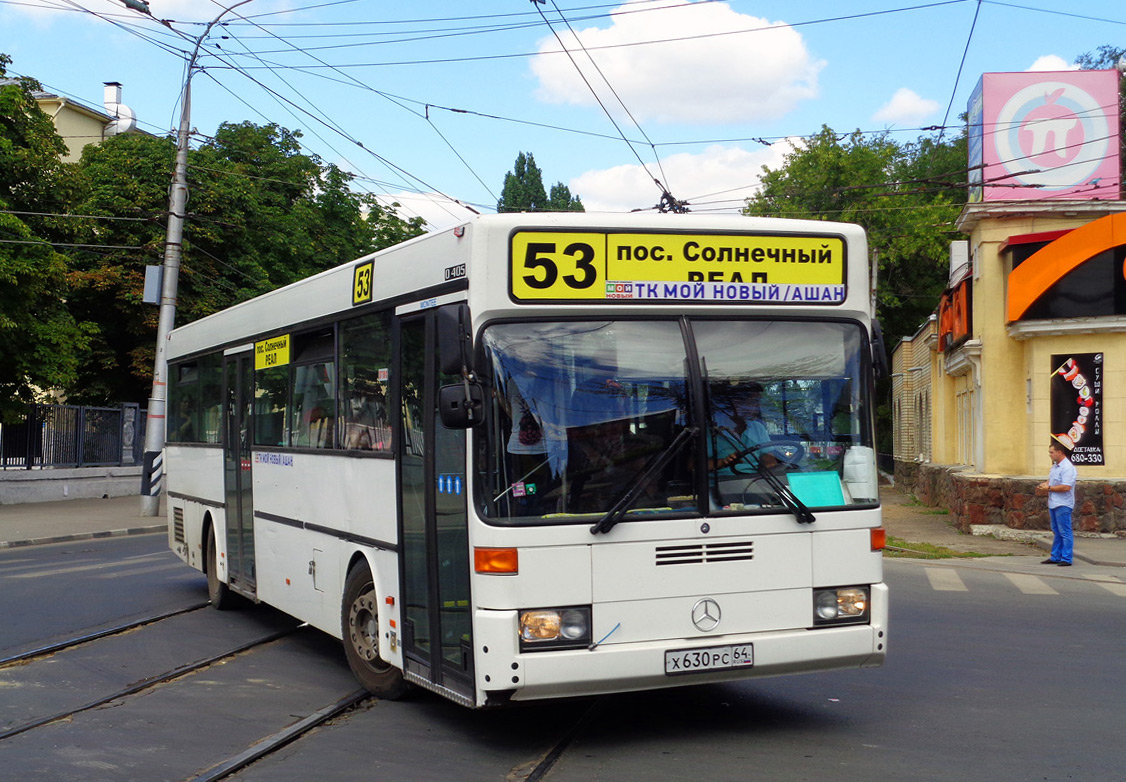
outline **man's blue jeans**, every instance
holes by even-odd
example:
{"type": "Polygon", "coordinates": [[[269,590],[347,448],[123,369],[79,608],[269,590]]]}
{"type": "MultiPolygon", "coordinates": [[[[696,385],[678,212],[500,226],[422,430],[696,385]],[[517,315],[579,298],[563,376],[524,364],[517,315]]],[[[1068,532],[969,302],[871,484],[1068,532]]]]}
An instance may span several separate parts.
{"type": "Polygon", "coordinates": [[[1049,508],[1052,530],[1054,538],[1050,556],[1052,560],[1071,563],[1073,554],[1072,508],[1064,506],[1049,508]]]}

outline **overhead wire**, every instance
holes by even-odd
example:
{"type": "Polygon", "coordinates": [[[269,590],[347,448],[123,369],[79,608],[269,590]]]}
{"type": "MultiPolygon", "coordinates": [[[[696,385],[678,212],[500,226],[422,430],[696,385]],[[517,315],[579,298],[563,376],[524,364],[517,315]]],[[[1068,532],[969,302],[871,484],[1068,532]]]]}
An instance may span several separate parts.
{"type": "MultiPolygon", "coordinates": [[[[980,13],[982,0],[976,0],[974,14],[973,18],[958,68],[950,98],[942,122],[942,126],[946,125],[956,96],[960,81],[961,76],[973,37],[974,32],[980,13]]],[[[942,137],[941,130],[938,138],[942,137]]]]}
{"type": "MultiPolygon", "coordinates": [[[[590,82],[559,34],[552,25],[536,0],[531,0],[553,34],[560,47],[566,54],[580,77],[597,103],[651,180],[655,183],[662,194],[662,203],[668,197],[674,210],[682,206],[671,196],[666,185],[650,172],[647,165],[623,131],[590,82]]],[[[596,63],[581,39],[567,22],[568,28],[581,48],[636,127],[640,130],[640,126],[596,63]]],[[[566,24],[566,18],[553,0],[552,5],[558,15],[566,24]]]]}
{"type": "Polygon", "coordinates": [[[667,201],[669,206],[675,211],[681,211],[678,207],[683,206],[672,197],[667,184],[668,179],[663,167],[661,159],[653,142],[623,100],[618,92],[587,49],[580,36],[574,29],[571,23],[558,7],[556,1],[552,0],[552,4],[557,13],[567,26],[575,40],[583,50],[591,64],[595,69],[614,97],[649,145],[661,175],[657,183],[662,192],[662,202],[667,201]]]}
{"type": "MultiPolygon", "coordinates": [[[[444,64],[535,57],[547,54],[565,54],[565,49],[557,52],[520,52],[471,56],[361,63],[339,64],[330,67],[339,68],[382,67],[427,64],[444,64]]],[[[778,29],[778,24],[758,27],[704,33],[588,47],[588,51],[601,51],[699,40],[754,33],[767,32],[778,29]]],[[[936,0],[932,2],[912,6],[787,23],[786,27],[793,28],[856,20],[886,15],[911,12],[967,2],[967,0],[936,0]]]]}
{"type": "MultiPolygon", "coordinates": [[[[415,19],[391,20],[351,20],[339,22],[319,22],[269,23],[263,26],[319,26],[394,25],[460,21],[478,21],[484,19],[535,17],[537,15],[529,10],[524,12],[509,12],[498,14],[476,14],[465,16],[430,17],[415,19]]],[[[288,15],[327,6],[354,2],[358,0],[341,0],[341,3],[325,3],[311,6],[290,8],[250,15],[250,19],[260,19],[272,16],[288,15]]],[[[585,6],[579,6],[570,10],[585,11],[600,9],[619,9],[622,5],[621,0],[616,2],[585,6]]],[[[634,0],[631,4],[636,6],[664,4],[667,0],[634,0]]],[[[726,2],[726,0],[695,0],[699,5],[717,2],[726,2]]]]}
{"type": "MultiPolygon", "coordinates": [[[[943,2],[929,3],[903,8],[887,9],[880,11],[863,14],[844,15],[822,20],[809,20],[793,23],[788,26],[795,27],[806,25],[823,23],[829,21],[837,21],[891,13],[898,13],[918,10],[924,8],[931,8],[939,6],[950,5],[956,2],[965,2],[965,0],[946,0],[943,2]]],[[[468,110],[460,110],[421,101],[416,101],[417,104],[423,106],[424,110],[428,107],[453,113],[471,114],[475,114],[485,119],[498,119],[510,122],[525,122],[521,120],[500,117],[479,112],[472,112],[468,110]]],[[[739,143],[737,139],[729,140],[713,140],[712,142],[698,141],[680,141],[650,142],[652,148],[663,146],[683,145],[695,143],[714,143],[717,141],[720,143],[739,143]]],[[[977,0],[975,11],[975,19],[974,26],[976,26],[976,20],[982,3],[987,2],[993,5],[1008,6],[1030,10],[1037,10],[1052,13],[1046,9],[1030,9],[1025,6],[1021,6],[1010,3],[996,2],[996,0],[977,0]]],[[[948,121],[949,115],[953,104],[953,100],[957,90],[957,84],[956,84],[948,106],[946,115],[941,126],[932,126],[932,129],[939,130],[940,136],[949,128],[948,121]]],[[[307,10],[317,8],[321,8],[336,5],[349,4],[348,3],[325,3],[308,6],[304,8],[291,9],[287,9],[285,13],[293,11],[307,10]]],[[[256,54],[260,63],[272,70],[288,67],[290,67],[280,63],[272,63],[266,64],[260,53],[256,54]]],[[[963,52],[963,57],[962,64],[959,68],[959,75],[958,79],[960,82],[960,74],[963,67],[968,49],[974,34],[974,30],[972,26],[968,37],[965,50],[963,52]]],[[[325,67],[335,69],[336,72],[343,75],[343,69],[353,67],[349,66],[331,65],[325,62],[325,67]]],[[[596,137],[600,135],[574,129],[559,128],[555,127],[563,132],[569,132],[586,133],[592,137],[596,137]]],[[[757,137],[748,138],[748,140],[764,144],[768,143],[768,139],[757,137]]],[[[467,17],[452,17],[455,19],[474,20],[478,20],[482,17],[465,16],[467,17]]],[[[742,32],[749,32],[749,30],[742,30],[740,31],[724,31],[719,34],[736,34],[742,32]]],[[[402,25],[413,22],[417,22],[419,20],[399,20],[396,24],[402,25]]],[[[239,66],[234,61],[228,60],[230,67],[237,70],[239,66]]],[[[217,83],[223,83],[213,74],[207,74],[217,83]]],[[[306,64],[295,69],[308,69],[314,67],[306,64]]],[[[513,14],[512,17],[526,17],[530,14],[513,14]]],[[[231,20],[230,25],[242,24],[242,21],[231,20]]],[[[602,138],[612,139],[616,137],[603,134],[602,138]]],[[[611,48],[609,47],[591,47],[592,51],[601,48],[611,48]]],[[[772,29],[770,28],[752,28],[755,30],[772,29]]],[[[249,50],[250,47],[243,43],[243,46],[249,50]]],[[[241,66],[248,69],[254,66],[241,66]]],[[[260,19],[261,17],[255,15],[254,19],[260,19]]],[[[881,131],[862,131],[875,133],[881,131]]],[[[574,8],[568,11],[568,13],[573,13],[574,8]]],[[[401,96],[396,96],[403,100],[413,100],[411,99],[402,99],[401,96]]],[[[227,67],[226,65],[216,66],[217,67],[227,67]]],[[[489,32],[492,30],[483,30],[483,32],[489,32]]],[[[781,139],[786,137],[781,136],[776,139],[781,139]]],[[[642,143],[637,140],[632,143],[642,143]]],[[[1068,14],[1060,12],[1070,16],[1075,14],[1068,14]]],[[[680,40],[680,38],[676,38],[671,40],[680,40]]],[[[653,41],[647,43],[660,42],[658,41],[653,41]]],[[[899,128],[894,132],[900,132],[899,128]]],[[[87,11],[89,14],[94,12],[87,11]]],[[[301,51],[305,50],[298,47],[301,51]]],[[[535,54],[541,54],[540,51],[535,54]]],[[[102,18],[106,18],[104,14],[102,18]]]]}
{"type": "MultiPolygon", "coordinates": [[[[429,111],[425,111],[425,119],[428,124],[462,163],[472,176],[495,198],[490,188],[473,168],[461,153],[437,127],[430,118],[429,111]]],[[[271,32],[269,35],[273,38],[289,45],[291,49],[306,55],[322,64],[327,64],[322,60],[306,50],[271,32]]],[[[418,112],[412,112],[409,108],[385,93],[374,89],[370,90],[374,92],[398,107],[418,116],[418,112]]],[[[347,77],[355,84],[365,88],[369,87],[353,77],[347,77]]],[[[292,89],[291,85],[275,73],[275,76],[292,89]]],[[[261,57],[255,52],[255,57],[261,62],[261,57]]],[[[347,76],[343,72],[337,71],[342,76],[347,76]]],[[[241,18],[246,19],[241,15],[237,15],[241,18]]]]}
{"type": "Polygon", "coordinates": [[[308,112],[284,96],[243,71],[239,70],[242,75],[278,99],[294,108],[300,113],[304,114],[355,145],[379,161],[391,170],[417,182],[433,192],[452,202],[459,203],[457,199],[447,195],[421,178],[414,175],[368,147],[361,141],[342,129],[337,128],[308,112]]]}
{"type": "MultiPolygon", "coordinates": [[[[410,190],[415,187],[410,184],[409,179],[414,179],[442,197],[456,203],[457,199],[450,197],[411,174],[401,167],[394,164],[382,156],[369,149],[338,125],[334,126],[333,121],[321,112],[322,116],[317,116],[313,111],[305,109],[266,85],[229,60],[224,58],[221,46],[215,52],[203,46],[203,42],[191,38],[186,34],[171,28],[179,35],[187,40],[199,43],[202,52],[215,58],[229,68],[239,73],[257,85],[274,98],[284,109],[287,105],[362,148],[386,166],[393,173],[397,173],[407,177],[404,181],[403,188],[410,190]]],[[[243,99],[224,85],[210,73],[211,67],[200,65],[199,70],[207,75],[216,83],[265,119],[266,116],[252,107],[243,99]]],[[[331,147],[329,143],[318,135],[315,130],[311,130],[325,145],[331,147]]],[[[314,104],[313,110],[320,111],[314,104]]],[[[292,89],[283,79],[281,81],[292,89]]],[[[301,94],[296,90],[292,90],[296,93],[301,94]]]]}

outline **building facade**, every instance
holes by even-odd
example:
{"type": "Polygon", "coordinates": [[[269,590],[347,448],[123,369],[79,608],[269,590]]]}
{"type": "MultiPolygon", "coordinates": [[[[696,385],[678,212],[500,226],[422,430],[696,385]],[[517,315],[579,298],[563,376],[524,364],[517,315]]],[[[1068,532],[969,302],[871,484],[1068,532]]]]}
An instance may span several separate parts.
{"type": "Polygon", "coordinates": [[[109,82],[104,84],[104,106],[100,109],[94,108],[60,95],[42,91],[34,93],[37,104],[51,118],[57,132],[67,146],[67,154],[62,158],[66,162],[75,162],[80,159],[83,148],[89,144],[100,144],[106,137],[128,132],[137,132],[136,119],[131,109],[121,103],[122,86],[115,82],[109,82]]]}
{"type": "Polygon", "coordinates": [[[896,429],[896,475],[928,503],[949,507],[961,528],[980,523],[1047,530],[1047,503],[1034,492],[1051,467],[1046,448],[1053,440],[1069,449],[1080,476],[1074,519],[1081,532],[1126,533],[1126,202],[1121,199],[1119,99],[1120,74],[1112,70],[1050,73],[984,74],[969,104],[970,199],[956,223],[966,240],[952,243],[949,282],[933,318],[893,350],[893,412],[896,429]]]}
{"type": "Polygon", "coordinates": [[[1054,440],[1071,449],[1081,480],[1076,516],[1080,530],[1106,533],[1126,531],[1126,296],[1126,201],[1024,202],[967,204],[957,224],[969,237],[969,268],[953,276],[936,313],[913,337],[903,340],[893,351],[893,413],[896,421],[896,476],[931,503],[950,507],[959,525],[988,524],[1047,529],[1046,505],[1033,491],[1048,471],[1047,445],[1054,440]]]}

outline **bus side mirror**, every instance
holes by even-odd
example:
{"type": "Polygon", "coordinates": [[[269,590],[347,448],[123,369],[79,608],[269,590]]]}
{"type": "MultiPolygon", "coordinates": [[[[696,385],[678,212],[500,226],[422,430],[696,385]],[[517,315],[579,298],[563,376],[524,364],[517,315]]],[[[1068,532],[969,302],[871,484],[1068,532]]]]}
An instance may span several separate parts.
{"type": "Polygon", "coordinates": [[[440,307],[437,312],[437,329],[439,370],[445,374],[473,376],[472,358],[472,335],[470,329],[470,312],[467,304],[460,303],[440,307]]]}
{"type": "Polygon", "coordinates": [[[484,392],[480,384],[476,383],[454,384],[443,386],[438,390],[438,406],[441,423],[448,429],[466,429],[476,426],[483,420],[484,400],[484,392]]]}

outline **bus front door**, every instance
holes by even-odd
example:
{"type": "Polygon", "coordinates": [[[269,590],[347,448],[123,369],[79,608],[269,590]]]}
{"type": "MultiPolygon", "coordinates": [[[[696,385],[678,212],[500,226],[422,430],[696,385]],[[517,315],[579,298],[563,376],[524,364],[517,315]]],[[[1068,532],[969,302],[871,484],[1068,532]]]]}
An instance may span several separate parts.
{"type": "Polygon", "coordinates": [[[439,374],[436,357],[434,311],[401,319],[399,333],[399,373],[400,426],[399,450],[402,569],[404,668],[409,680],[469,699],[473,697],[470,594],[466,491],[466,432],[446,429],[439,420],[436,400],[438,387],[460,379],[439,374]]]}
{"type": "Polygon", "coordinates": [[[228,585],[236,591],[249,597],[255,596],[255,573],[251,452],[253,388],[254,359],[251,352],[227,356],[225,362],[226,392],[224,439],[224,465],[228,585]]]}

